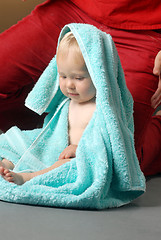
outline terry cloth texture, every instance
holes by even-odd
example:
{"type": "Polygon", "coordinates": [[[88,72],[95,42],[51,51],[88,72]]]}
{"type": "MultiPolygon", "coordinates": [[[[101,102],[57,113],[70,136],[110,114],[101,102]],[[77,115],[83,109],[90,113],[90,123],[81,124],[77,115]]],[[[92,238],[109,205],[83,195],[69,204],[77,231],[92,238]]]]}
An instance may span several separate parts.
{"type": "MultiPolygon", "coordinates": [[[[36,177],[20,186],[6,181],[0,177],[0,199],[5,201],[29,204],[73,208],[90,208],[99,209],[117,207],[128,203],[142,194],[145,190],[145,179],[143,174],[140,169],[134,146],[133,105],[133,100],[126,86],[123,72],[116,49],[110,35],[103,32],[91,25],[83,24],[69,24],[64,27],[61,32],[58,43],[67,32],[72,31],[79,45],[92,80],[96,90],[96,109],[80,140],[76,153],[76,157],[63,165],[47,173],[36,177]]],[[[14,172],[36,171],[42,169],[51,165],[58,160],[58,156],[68,145],[68,109],[70,100],[61,93],[59,86],[59,77],[57,71],[56,58],[54,57],[43,73],[33,89],[27,97],[26,104],[32,110],[40,114],[48,112],[43,128],[29,131],[22,131],[16,127],[11,128],[8,132],[0,136],[0,154],[1,158],[7,158],[15,164],[14,172]]]]}

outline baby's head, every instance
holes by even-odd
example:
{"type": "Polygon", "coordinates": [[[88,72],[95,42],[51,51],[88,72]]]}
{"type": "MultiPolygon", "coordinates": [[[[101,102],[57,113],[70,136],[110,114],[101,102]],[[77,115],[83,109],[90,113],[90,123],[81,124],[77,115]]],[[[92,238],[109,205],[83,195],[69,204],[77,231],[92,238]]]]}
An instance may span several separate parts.
{"type": "Polygon", "coordinates": [[[64,95],[70,98],[74,101],[80,103],[87,102],[95,99],[96,91],[87,68],[82,54],[79,46],[72,32],[68,32],[61,40],[57,50],[57,57],[56,57],[59,76],[59,78],[60,88],[64,95]]]}
{"type": "Polygon", "coordinates": [[[73,51],[72,52],[74,57],[74,61],[79,64],[83,62],[84,63],[85,63],[83,58],[82,53],[78,44],[75,37],[74,36],[72,32],[68,32],[68,33],[64,35],[64,36],[60,42],[59,47],[58,45],[57,56],[57,60],[63,60],[68,56],[69,52],[73,51]]]}

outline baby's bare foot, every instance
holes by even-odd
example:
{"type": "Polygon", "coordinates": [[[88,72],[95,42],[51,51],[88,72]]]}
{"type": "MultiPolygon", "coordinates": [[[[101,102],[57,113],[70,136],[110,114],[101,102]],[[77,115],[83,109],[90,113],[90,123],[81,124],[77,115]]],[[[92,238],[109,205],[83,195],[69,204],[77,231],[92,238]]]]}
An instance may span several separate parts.
{"type": "Polygon", "coordinates": [[[0,174],[6,181],[16,183],[14,184],[20,185],[24,184],[27,181],[31,179],[31,174],[29,173],[17,173],[10,171],[10,170],[3,167],[0,167],[0,174]]]}

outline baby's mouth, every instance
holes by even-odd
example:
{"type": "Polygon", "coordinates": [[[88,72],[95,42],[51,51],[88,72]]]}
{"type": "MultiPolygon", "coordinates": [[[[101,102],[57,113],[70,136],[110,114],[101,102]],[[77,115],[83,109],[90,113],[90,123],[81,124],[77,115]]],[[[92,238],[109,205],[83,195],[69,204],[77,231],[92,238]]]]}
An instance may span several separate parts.
{"type": "Polygon", "coordinates": [[[76,93],[70,93],[69,91],[68,95],[73,96],[78,96],[80,94],[76,93]]]}

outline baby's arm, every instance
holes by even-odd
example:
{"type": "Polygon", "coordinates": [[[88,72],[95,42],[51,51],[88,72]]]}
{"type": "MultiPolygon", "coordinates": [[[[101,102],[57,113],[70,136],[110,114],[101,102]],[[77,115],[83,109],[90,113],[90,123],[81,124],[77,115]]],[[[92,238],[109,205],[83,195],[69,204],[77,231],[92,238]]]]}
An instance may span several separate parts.
{"type": "Polygon", "coordinates": [[[77,155],[76,154],[77,145],[73,145],[75,144],[71,145],[70,145],[64,149],[62,153],[60,154],[59,159],[59,160],[73,158],[77,155]]]}

